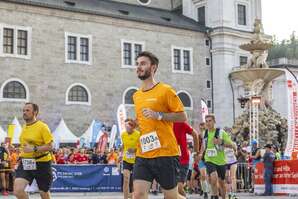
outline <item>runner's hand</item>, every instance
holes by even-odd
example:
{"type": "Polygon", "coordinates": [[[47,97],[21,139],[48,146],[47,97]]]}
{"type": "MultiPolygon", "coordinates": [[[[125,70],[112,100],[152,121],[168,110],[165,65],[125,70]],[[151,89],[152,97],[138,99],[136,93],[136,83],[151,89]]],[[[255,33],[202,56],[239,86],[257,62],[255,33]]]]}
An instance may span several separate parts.
{"type": "Polygon", "coordinates": [[[32,146],[26,145],[24,145],[23,150],[23,152],[28,153],[33,152],[34,151],[32,146]]]}
{"type": "Polygon", "coordinates": [[[158,113],[159,112],[152,111],[152,110],[148,108],[144,108],[142,111],[143,114],[146,118],[151,119],[156,119],[157,120],[159,116],[158,113]]]}
{"type": "Polygon", "coordinates": [[[213,144],[218,145],[222,144],[222,140],[218,138],[214,138],[213,140],[213,144]]]}

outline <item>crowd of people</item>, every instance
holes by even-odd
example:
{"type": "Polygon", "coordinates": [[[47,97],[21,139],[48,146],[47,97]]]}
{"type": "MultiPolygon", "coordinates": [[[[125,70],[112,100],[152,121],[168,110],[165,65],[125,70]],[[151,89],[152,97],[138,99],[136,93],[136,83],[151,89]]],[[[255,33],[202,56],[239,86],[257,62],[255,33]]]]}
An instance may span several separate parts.
{"type": "Polygon", "coordinates": [[[224,199],[228,196],[232,199],[237,198],[238,184],[238,179],[244,179],[245,183],[241,185],[252,188],[254,181],[254,170],[257,162],[264,161],[265,169],[264,177],[265,181],[265,195],[272,195],[273,160],[281,158],[273,145],[266,145],[266,150],[263,155],[255,139],[249,147],[247,141],[237,146],[228,130],[223,128],[217,128],[215,115],[211,114],[205,116],[205,123],[201,123],[198,132],[187,123],[187,118],[183,104],[171,86],[164,83],[155,81],[154,76],[158,68],[159,60],[154,54],[145,51],[138,55],[136,61],[136,70],[138,78],[142,81],[141,87],[133,96],[136,115],[135,119],[125,119],[126,131],[121,133],[122,145],[120,150],[105,151],[93,149],[81,149],[65,147],[57,150],[53,149],[53,136],[45,123],[37,119],[39,108],[35,103],[26,103],[23,109],[23,116],[25,123],[20,136],[20,150],[9,145],[0,147],[0,170],[3,195],[7,195],[8,186],[14,182],[13,189],[14,195],[19,199],[28,199],[25,187],[36,180],[42,199],[50,199],[50,189],[53,179],[51,166],[53,162],[57,164],[121,164],[123,172],[123,187],[124,199],[132,198],[137,199],[147,199],[150,188],[154,194],[161,188],[165,198],[170,199],[186,199],[186,193],[201,192],[204,199],[216,199],[220,197],[224,199]],[[187,134],[193,137],[192,144],[187,143],[187,134]]]}

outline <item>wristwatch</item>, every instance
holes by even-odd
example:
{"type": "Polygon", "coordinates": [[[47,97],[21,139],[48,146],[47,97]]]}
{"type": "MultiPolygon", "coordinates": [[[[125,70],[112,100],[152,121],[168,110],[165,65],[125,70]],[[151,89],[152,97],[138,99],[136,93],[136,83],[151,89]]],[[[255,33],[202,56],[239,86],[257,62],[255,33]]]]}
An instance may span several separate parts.
{"type": "Polygon", "coordinates": [[[34,146],[33,149],[34,152],[37,152],[38,148],[37,150],[37,146],[34,146]]]}
{"type": "Polygon", "coordinates": [[[162,120],[164,114],[161,112],[157,112],[158,116],[157,120],[162,120]]]}

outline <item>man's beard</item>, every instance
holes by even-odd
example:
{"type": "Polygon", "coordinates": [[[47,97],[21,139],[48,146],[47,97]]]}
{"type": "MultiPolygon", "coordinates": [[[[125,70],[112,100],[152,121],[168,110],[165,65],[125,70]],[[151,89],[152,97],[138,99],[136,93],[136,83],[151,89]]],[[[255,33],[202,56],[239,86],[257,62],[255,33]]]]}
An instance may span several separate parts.
{"type": "Polygon", "coordinates": [[[140,75],[137,77],[141,80],[145,80],[148,79],[151,75],[150,71],[148,70],[146,70],[144,74],[145,75],[140,75]]]}

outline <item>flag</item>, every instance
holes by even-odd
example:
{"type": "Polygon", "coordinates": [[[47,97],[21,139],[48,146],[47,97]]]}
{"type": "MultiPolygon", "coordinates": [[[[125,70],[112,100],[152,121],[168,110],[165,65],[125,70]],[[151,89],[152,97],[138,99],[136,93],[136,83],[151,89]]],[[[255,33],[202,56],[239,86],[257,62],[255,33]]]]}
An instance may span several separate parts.
{"type": "Polygon", "coordinates": [[[112,149],[114,145],[117,132],[117,127],[118,126],[114,125],[112,127],[110,136],[109,149],[112,149]]]}
{"type": "Polygon", "coordinates": [[[8,127],[8,134],[7,134],[10,139],[12,140],[12,139],[14,135],[15,127],[17,125],[13,124],[9,124],[8,127]]]}
{"type": "Polygon", "coordinates": [[[117,110],[117,114],[118,126],[120,134],[121,136],[122,132],[126,131],[125,130],[125,121],[127,118],[126,109],[124,105],[125,104],[120,104],[117,110]]]}
{"type": "Polygon", "coordinates": [[[92,132],[91,147],[93,147],[95,145],[97,136],[99,132],[100,132],[102,127],[102,123],[99,121],[95,121],[92,128],[92,132]]]}
{"type": "Polygon", "coordinates": [[[201,111],[202,121],[205,122],[205,116],[208,115],[208,108],[204,100],[202,98],[201,101],[201,111]]]}

